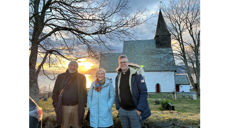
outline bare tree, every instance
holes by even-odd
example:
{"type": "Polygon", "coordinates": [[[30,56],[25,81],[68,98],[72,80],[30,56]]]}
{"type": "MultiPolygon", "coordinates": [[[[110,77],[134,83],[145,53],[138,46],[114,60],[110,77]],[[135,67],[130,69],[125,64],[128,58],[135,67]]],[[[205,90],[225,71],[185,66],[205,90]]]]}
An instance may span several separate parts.
{"type": "Polygon", "coordinates": [[[29,6],[30,12],[29,22],[30,36],[30,48],[29,67],[30,77],[29,81],[30,89],[30,96],[34,98],[37,102],[38,98],[38,93],[39,91],[37,79],[40,72],[42,69],[44,72],[44,63],[49,60],[51,55],[59,56],[69,60],[69,59],[78,59],[80,52],[76,52],[79,47],[85,46],[88,50],[88,55],[91,56],[95,55],[95,51],[92,46],[95,45],[101,45],[106,46],[106,41],[111,39],[118,38],[122,38],[132,33],[130,33],[129,29],[142,23],[144,21],[139,17],[142,12],[135,12],[133,15],[128,12],[127,0],[112,1],[102,0],[30,0],[29,6]],[[42,54],[41,60],[38,60],[38,54],[42,54]],[[71,58],[67,55],[71,55],[74,54],[71,58]]]}
{"type": "Polygon", "coordinates": [[[196,89],[197,94],[200,95],[200,87],[199,89],[200,83],[200,5],[199,0],[171,0],[169,4],[166,6],[164,6],[163,10],[165,14],[165,16],[169,23],[169,27],[168,27],[171,33],[173,39],[177,41],[179,44],[178,50],[175,54],[182,60],[186,67],[186,70],[192,86],[196,89]]]}

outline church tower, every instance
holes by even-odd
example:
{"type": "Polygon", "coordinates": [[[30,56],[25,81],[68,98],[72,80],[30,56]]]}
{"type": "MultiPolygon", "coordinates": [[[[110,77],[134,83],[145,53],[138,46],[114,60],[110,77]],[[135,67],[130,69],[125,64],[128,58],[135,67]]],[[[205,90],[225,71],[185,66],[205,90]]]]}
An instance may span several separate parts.
{"type": "Polygon", "coordinates": [[[157,24],[156,33],[154,39],[156,42],[156,47],[159,48],[171,48],[171,35],[168,30],[164,19],[160,8],[159,15],[157,24]]]}

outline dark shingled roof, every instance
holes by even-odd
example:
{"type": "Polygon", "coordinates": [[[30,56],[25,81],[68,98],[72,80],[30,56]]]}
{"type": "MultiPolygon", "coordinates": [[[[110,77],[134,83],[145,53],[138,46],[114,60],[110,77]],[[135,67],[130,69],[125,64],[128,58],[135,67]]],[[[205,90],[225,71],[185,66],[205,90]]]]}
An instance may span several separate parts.
{"type": "Polygon", "coordinates": [[[188,78],[187,75],[175,75],[175,82],[176,84],[185,85],[189,85],[190,83],[188,78]]]}
{"type": "Polygon", "coordinates": [[[105,53],[101,55],[101,58],[100,67],[104,68],[106,71],[107,72],[115,72],[117,67],[118,67],[118,58],[120,54],[121,56],[121,53],[105,53]]]}
{"type": "Polygon", "coordinates": [[[159,16],[157,24],[156,32],[155,36],[164,35],[170,35],[169,30],[168,32],[167,26],[163,17],[161,10],[159,12],[159,16]]]}
{"type": "Polygon", "coordinates": [[[101,55],[101,58],[100,67],[104,68],[108,72],[116,72],[116,68],[118,67],[118,56],[122,54],[123,54],[127,55],[129,62],[131,62],[140,65],[144,65],[144,68],[143,68],[145,72],[160,71],[174,71],[176,70],[175,63],[172,51],[172,48],[156,48],[155,40],[151,39],[152,40],[140,40],[128,41],[124,41],[123,53],[105,53],[101,55]]]}

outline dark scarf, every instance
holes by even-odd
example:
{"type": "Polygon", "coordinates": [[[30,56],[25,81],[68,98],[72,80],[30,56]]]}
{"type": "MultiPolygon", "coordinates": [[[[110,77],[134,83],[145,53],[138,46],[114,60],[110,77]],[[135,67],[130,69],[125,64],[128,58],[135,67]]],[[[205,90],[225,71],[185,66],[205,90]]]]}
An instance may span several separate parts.
{"type": "Polygon", "coordinates": [[[98,92],[100,92],[102,88],[105,83],[105,77],[104,79],[100,81],[97,79],[96,78],[95,85],[95,90],[98,92]]]}
{"type": "Polygon", "coordinates": [[[75,78],[76,80],[77,74],[79,72],[70,73],[67,69],[66,73],[67,73],[65,80],[65,83],[68,87],[75,78]]]}

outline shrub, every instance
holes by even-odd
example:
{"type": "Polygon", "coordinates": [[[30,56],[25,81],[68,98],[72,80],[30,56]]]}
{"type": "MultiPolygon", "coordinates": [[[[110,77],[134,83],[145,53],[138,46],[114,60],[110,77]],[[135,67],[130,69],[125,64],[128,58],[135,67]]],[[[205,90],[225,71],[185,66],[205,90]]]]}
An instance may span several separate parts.
{"type": "Polygon", "coordinates": [[[154,103],[155,105],[159,105],[160,104],[160,100],[155,100],[154,103]]]}
{"type": "Polygon", "coordinates": [[[171,103],[171,100],[167,99],[165,99],[161,101],[161,108],[159,109],[163,110],[167,110],[168,106],[168,103],[171,103]]]}

